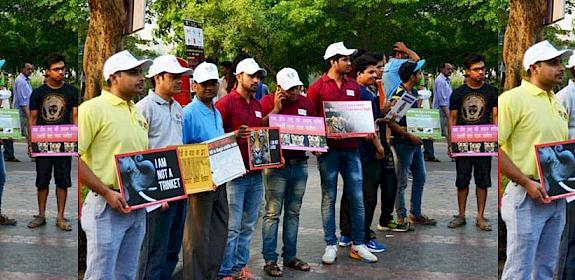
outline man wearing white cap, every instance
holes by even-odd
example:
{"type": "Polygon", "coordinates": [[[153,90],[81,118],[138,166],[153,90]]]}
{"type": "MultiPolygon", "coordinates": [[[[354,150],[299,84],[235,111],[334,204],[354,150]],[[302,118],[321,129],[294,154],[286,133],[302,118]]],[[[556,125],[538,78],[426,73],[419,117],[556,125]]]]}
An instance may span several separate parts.
{"type": "MultiPolygon", "coordinates": [[[[181,76],[185,73],[191,74],[191,69],[180,66],[175,55],[165,55],[154,59],[146,77],[151,79],[155,91],[150,91],[146,97],[139,101],[136,105],[148,123],[148,140],[150,149],[164,148],[170,146],[182,144],[182,108],[178,102],[173,99],[174,95],[181,91],[181,76]]],[[[143,242],[139,260],[138,279],[170,279],[178,260],[179,252],[181,248],[187,204],[185,199],[168,203],[164,203],[160,209],[156,209],[147,214],[146,236],[143,242]]]]}
{"type": "Polygon", "coordinates": [[[137,60],[126,50],[113,55],[105,62],[103,72],[107,85],[100,96],[84,102],[79,108],[79,165],[78,169],[80,183],[91,190],[84,202],[81,220],[81,224],[86,234],[87,242],[87,265],[84,279],[135,279],[138,267],[138,258],[146,229],[146,214],[144,209],[131,211],[120,193],[114,158],[115,154],[148,149],[148,123],[132,100],[143,91],[144,79],[142,69],[151,65],[151,60],[137,60]]]}
{"type": "MultiPolygon", "coordinates": [[[[278,226],[282,211],[284,208],[283,227],[283,247],[282,251],[283,265],[301,271],[310,271],[310,265],[296,257],[299,217],[303,196],[305,192],[308,174],[307,158],[305,151],[283,150],[285,164],[282,168],[272,169],[266,169],[264,173],[265,199],[265,214],[263,218],[262,231],[263,247],[262,251],[265,262],[264,271],[272,277],[282,276],[282,271],[277,264],[278,256],[276,252],[277,242],[278,226]]],[[[278,86],[275,93],[262,98],[261,102],[263,109],[264,121],[267,125],[270,114],[278,114],[308,116],[316,114],[312,102],[301,94],[302,83],[296,70],[292,68],[283,68],[277,73],[276,78],[278,86]]]]}
{"type": "Polygon", "coordinates": [[[498,141],[500,148],[500,170],[511,182],[507,185],[501,201],[501,216],[507,227],[507,258],[501,279],[553,279],[560,239],[565,222],[565,199],[547,201],[547,193],[540,183],[534,145],[568,139],[568,116],[564,108],[556,99],[552,89],[563,81],[564,68],[560,61],[572,54],[571,50],[558,50],[545,40],[531,46],[524,54],[523,65],[529,76],[528,80],[523,80],[520,86],[503,93],[499,98],[498,141]]]}
{"type": "MultiPolygon", "coordinates": [[[[353,243],[350,250],[350,257],[368,262],[377,262],[378,258],[369,251],[364,243],[364,222],[365,216],[362,185],[362,169],[358,147],[358,138],[334,139],[329,138],[327,142],[329,151],[318,156],[318,164],[321,178],[322,198],[322,215],[324,234],[324,239],[327,245],[322,260],[325,264],[335,263],[337,250],[337,238],[335,234],[335,207],[337,195],[337,182],[338,174],[341,173],[344,181],[344,192],[350,201],[351,225],[351,238],[353,243]]],[[[309,87],[308,96],[316,108],[315,116],[324,116],[323,101],[359,101],[361,96],[359,83],[345,75],[351,71],[351,64],[349,56],[355,53],[356,49],[347,49],[341,41],[328,46],[323,57],[326,62],[326,73],[309,87]]]]}
{"type": "MultiPolygon", "coordinates": [[[[229,215],[227,198],[226,185],[216,186],[215,190],[190,195],[188,199],[188,207],[184,237],[184,279],[216,279],[222,260],[227,240],[228,220],[229,215]]],[[[215,64],[203,62],[194,69],[192,86],[195,94],[193,101],[183,109],[183,144],[189,144],[200,143],[221,136],[225,134],[221,115],[212,103],[219,91],[218,70],[215,64]]]]}
{"type": "MultiPolygon", "coordinates": [[[[228,237],[223,261],[218,274],[220,278],[235,276],[242,279],[256,279],[246,266],[249,259],[249,252],[251,239],[256,226],[259,208],[263,194],[262,171],[249,171],[246,175],[228,182],[227,187],[229,208],[228,237]]],[[[254,58],[245,58],[238,63],[235,70],[236,80],[236,87],[231,92],[216,103],[216,107],[222,116],[224,129],[226,133],[237,131],[237,141],[247,170],[249,170],[247,140],[250,134],[246,129],[250,127],[262,127],[262,105],[254,98],[261,78],[266,75],[266,71],[258,65],[254,58]]]]}
{"type": "MultiPolygon", "coordinates": [[[[563,232],[563,236],[560,247],[560,251],[558,263],[558,280],[575,279],[575,248],[573,244],[575,244],[575,202],[570,202],[567,206],[566,221],[566,225],[563,232]]],[[[575,139],[575,59],[575,55],[572,55],[566,67],[570,72],[572,77],[568,82],[567,86],[558,92],[556,96],[559,101],[565,108],[569,117],[569,122],[568,126],[569,130],[569,139],[575,139]]]]}

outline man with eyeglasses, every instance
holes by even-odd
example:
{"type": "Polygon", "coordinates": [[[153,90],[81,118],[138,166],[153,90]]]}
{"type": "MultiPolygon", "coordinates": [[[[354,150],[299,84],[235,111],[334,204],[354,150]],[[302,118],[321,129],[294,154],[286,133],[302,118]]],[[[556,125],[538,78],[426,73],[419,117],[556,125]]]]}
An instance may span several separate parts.
{"type": "MultiPolygon", "coordinates": [[[[64,78],[66,62],[63,55],[56,53],[51,53],[45,59],[44,65],[45,73],[49,78],[47,82],[38,88],[34,90],[30,98],[30,114],[28,135],[31,135],[31,127],[37,125],[56,125],[77,124],[78,106],[78,90],[74,87],[65,83],[64,78]]],[[[36,176],[37,198],[39,212],[28,225],[29,228],[35,228],[46,224],[45,212],[46,210],[46,205],[52,173],[54,174],[56,187],[57,209],[58,213],[56,223],[57,227],[64,231],[71,231],[72,229],[68,223],[64,216],[67,194],[67,189],[71,187],[71,156],[41,156],[36,158],[36,176]]],[[[32,148],[31,141],[31,137],[28,137],[28,146],[30,154],[32,148]]]]}
{"type": "MultiPolygon", "coordinates": [[[[472,125],[493,124],[497,125],[497,102],[498,90],[485,82],[485,59],[482,55],[474,54],[470,54],[464,59],[465,73],[467,78],[462,86],[456,89],[450,97],[449,106],[450,111],[449,120],[449,131],[451,131],[451,127],[455,125],[472,125]]],[[[491,157],[483,157],[459,157],[455,159],[456,165],[456,177],[457,197],[459,213],[448,225],[449,228],[454,228],[462,226],[466,223],[465,216],[466,205],[472,171],[473,171],[475,180],[477,201],[477,209],[476,226],[480,229],[486,231],[492,231],[491,225],[484,220],[484,213],[488,188],[491,187],[491,157]]]]}
{"type": "Polygon", "coordinates": [[[120,193],[114,158],[115,154],[148,149],[148,123],[132,100],[143,91],[144,77],[141,72],[142,68],[149,67],[151,60],[137,60],[126,50],[113,55],[105,62],[103,71],[106,86],[101,95],[85,102],[80,106],[79,121],[79,150],[78,170],[80,183],[91,190],[84,201],[81,222],[82,227],[86,234],[87,243],[86,270],[84,279],[135,279],[137,271],[138,258],[146,229],[146,210],[142,209],[131,211],[120,193]]]}
{"type": "Polygon", "coordinates": [[[529,76],[521,85],[501,94],[499,98],[498,138],[499,148],[499,161],[501,173],[512,181],[506,187],[501,202],[501,216],[507,227],[506,263],[500,279],[553,279],[561,235],[565,222],[565,199],[547,201],[548,195],[540,182],[534,145],[538,144],[568,140],[568,116],[564,108],[555,97],[552,89],[563,82],[564,68],[560,61],[572,54],[572,50],[558,50],[547,41],[542,41],[530,47],[524,54],[523,65],[529,76]]]}

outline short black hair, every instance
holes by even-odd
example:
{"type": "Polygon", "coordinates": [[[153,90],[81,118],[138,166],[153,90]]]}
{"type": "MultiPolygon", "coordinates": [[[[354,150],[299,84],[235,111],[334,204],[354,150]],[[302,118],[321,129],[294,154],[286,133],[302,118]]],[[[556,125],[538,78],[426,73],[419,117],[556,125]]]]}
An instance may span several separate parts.
{"type": "Polygon", "coordinates": [[[64,62],[64,64],[66,64],[66,60],[65,56],[59,53],[49,53],[44,60],[44,68],[47,70],[49,70],[51,66],[51,65],[55,64],[59,62],[64,62]]]}
{"type": "Polygon", "coordinates": [[[331,67],[331,61],[334,60],[337,62],[341,57],[344,57],[344,55],[338,54],[335,55],[325,60],[325,72],[328,72],[331,67]]]}
{"type": "Polygon", "coordinates": [[[28,62],[24,62],[25,63],[21,63],[19,66],[18,70],[21,72],[22,72],[24,68],[25,68],[27,64],[31,64],[28,62]]]}
{"type": "Polygon", "coordinates": [[[452,64],[448,62],[443,62],[440,66],[440,70],[442,70],[446,68],[448,64],[452,64]]]}
{"type": "Polygon", "coordinates": [[[399,74],[401,81],[405,83],[406,82],[410,80],[410,79],[415,73],[414,71],[417,66],[417,63],[406,61],[400,66],[399,70],[399,74]]]}
{"type": "Polygon", "coordinates": [[[374,58],[377,62],[381,61],[385,58],[384,57],[383,53],[374,52],[370,52],[366,54],[369,55],[374,58]]]}
{"type": "Polygon", "coordinates": [[[220,66],[223,66],[228,69],[231,69],[232,65],[232,62],[230,61],[222,61],[220,64],[220,66]]]}
{"type": "Polygon", "coordinates": [[[359,56],[353,60],[353,63],[354,69],[356,73],[358,72],[362,73],[370,66],[376,66],[378,61],[373,57],[369,55],[364,54],[364,55],[359,56]]]}
{"type": "Polygon", "coordinates": [[[485,57],[482,55],[474,53],[470,53],[472,54],[468,54],[464,59],[464,65],[466,69],[470,69],[471,65],[475,64],[479,62],[484,62],[485,64],[486,60],[485,57]]]}
{"type": "Polygon", "coordinates": [[[214,59],[209,57],[205,59],[204,62],[208,63],[217,64],[217,61],[214,59]]]}

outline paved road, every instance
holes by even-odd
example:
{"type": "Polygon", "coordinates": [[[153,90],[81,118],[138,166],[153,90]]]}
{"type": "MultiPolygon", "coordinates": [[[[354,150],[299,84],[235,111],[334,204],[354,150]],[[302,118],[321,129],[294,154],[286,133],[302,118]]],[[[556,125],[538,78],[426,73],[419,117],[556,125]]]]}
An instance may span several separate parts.
{"type": "Polygon", "coordinates": [[[16,157],[22,159],[21,163],[6,162],[7,177],[2,204],[2,212],[18,221],[16,227],[6,226],[0,226],[0,279],[18,280],[23,279],[62,280],[77,279],[78,266],[77,233],[77,166],[74,160],[72,168],[72,187],[69,191],[66,215],[73,227],[73,232],[64,232],[55,227],[56,217],[56,201],[53,184],[51,185],[47,208],[47,225],[33,230],[26,228],[27,224],[37,212],[35,180],[35,165],[26,155],[26,143],[15,143],[16,157]]]}

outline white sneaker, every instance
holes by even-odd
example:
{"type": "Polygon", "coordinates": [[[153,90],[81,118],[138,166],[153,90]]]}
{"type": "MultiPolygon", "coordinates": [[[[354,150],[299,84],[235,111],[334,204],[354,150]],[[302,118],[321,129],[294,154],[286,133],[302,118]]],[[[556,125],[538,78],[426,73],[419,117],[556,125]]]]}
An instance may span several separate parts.
{"type": "Polygon", "coordinates": [[[378,258],[368,250],[368,248],[363,244],[359,245],[352,245],[350,252],[350,257],[359,260],[366,262],[373,263],[378,261],[378,258]]]}
{"type": "Polygon", "coordinates": [[[336,258],[337,250],[337,246],[335,245],[330,245],[326,246],[325,252],[322,258],[322,262],[325,264],[332,264],[335,262],[336,258]]]}

